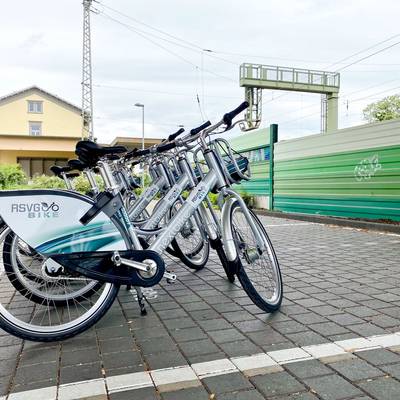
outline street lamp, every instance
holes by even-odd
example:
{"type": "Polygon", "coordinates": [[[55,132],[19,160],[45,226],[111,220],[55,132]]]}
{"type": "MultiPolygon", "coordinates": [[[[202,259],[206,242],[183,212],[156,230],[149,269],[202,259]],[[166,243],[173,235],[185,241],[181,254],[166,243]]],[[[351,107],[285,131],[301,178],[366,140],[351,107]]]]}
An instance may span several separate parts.
{"type": "MultiPolygon", "coordinates": [[[[136,103],[135,106],[141,108],[142,110],[142,149],[143,151],[145,147],[144,144],[144,104],[140,103],[136,103]]],[[[144,166],[142,166],[142,187],[144,187],[144,166]]]]}

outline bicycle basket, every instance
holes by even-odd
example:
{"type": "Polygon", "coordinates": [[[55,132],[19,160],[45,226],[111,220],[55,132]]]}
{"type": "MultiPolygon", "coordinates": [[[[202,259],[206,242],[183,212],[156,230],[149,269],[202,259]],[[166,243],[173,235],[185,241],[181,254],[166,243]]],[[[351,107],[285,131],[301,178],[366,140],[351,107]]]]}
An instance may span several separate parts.
{"type": "Polygon", "coordinates": [[[232,149],[228,142],[225,139],[219,138],[214,140],[211,144],[215,150],[225,174],[231,183],[239,183],[243,180],[249,180],[251,176],[250,168],[250,164],[248,158],[244,156],[232,149]]]}
{"type": "Polygon", "coordinates": [[[195,177],[199,181],[204,178],[204,177],[207,173],[209,170],[207,165],[204,159],[201,148],[198,148],[194,151],[192,151],[193,157],[193,159],[195,166],[193,169],[195,177]]]}

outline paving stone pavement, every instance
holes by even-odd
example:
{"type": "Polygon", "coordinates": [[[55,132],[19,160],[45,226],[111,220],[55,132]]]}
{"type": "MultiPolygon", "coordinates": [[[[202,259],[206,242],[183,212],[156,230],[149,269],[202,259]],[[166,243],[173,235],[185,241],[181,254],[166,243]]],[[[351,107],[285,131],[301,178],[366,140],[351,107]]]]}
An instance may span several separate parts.
{"type": "MultiPolygon", "coordinates": [[[[265,314],[252,303],[238,283],[232,285],[223,277],[223,270],[213,253],[206,268],[198,272],[191,271],[173,259],[168,266],[178,274],[178,282],[172,285],[164,283],[149,294],[148,316],[141,317],[131,292],[121,289],[118,299],[107,314],[94,328],[66,342],[42,344],[22,341],[0,331],[0,397],[10,394],[9,399],[34,399],[33,394],[27,397],[21,392],[44,388],[63,388],[45,395],[39,391],[41,400],[47,398],[72,399],[74,382],[93,381],[93,390],[86,399],[197,400],[212,398],[216,400],[257,400],[261,399],[284,400],[368,400],[400,400],[400,346],[395,344],[336,357],[315,356],[304,361],[282,363],[276,368],[247,373],[237,369],[213,376],[207,376],[180,390],[168,385],[161,391],[152,386],[115,392],[106,387],[105,391],[96,392],[96,383],[110,377],[231,358],[386,334],[400,332],[400,236],[268,217],[262,216],[262,221],[272,240],[283,272],[284,298],[280,311],[274,314],[265,314]]],[[[287,352],[274,353],[285,357],[287,352]]]]}

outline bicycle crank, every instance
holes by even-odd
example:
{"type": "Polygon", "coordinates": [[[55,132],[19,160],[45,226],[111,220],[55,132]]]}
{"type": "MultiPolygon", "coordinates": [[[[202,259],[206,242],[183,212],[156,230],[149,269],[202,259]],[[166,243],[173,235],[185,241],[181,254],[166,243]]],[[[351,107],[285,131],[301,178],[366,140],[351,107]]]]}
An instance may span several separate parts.
{"type": "Polygon", "coordinates": [[[129,285],[143,287],[150,287],[155,285],[163,278],[165,271],[165,265],[163,260],[156,252],[149,250],[125,250],[123,251],[109,251],[85,252],[51,255],[52,259],[63,266],[68,270],[78,273],[88,278],[100,281],[124,285],[129,285]]]}

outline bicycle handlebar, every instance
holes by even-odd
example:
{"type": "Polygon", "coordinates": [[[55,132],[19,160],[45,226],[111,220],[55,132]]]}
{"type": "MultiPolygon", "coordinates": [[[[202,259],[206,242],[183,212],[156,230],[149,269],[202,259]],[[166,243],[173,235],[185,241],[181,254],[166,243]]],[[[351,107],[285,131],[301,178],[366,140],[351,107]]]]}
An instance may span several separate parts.
{"type": "Polygon", "coordinates": [[[234,117],[235,117],[247,108],[248,108],[249,104],[246,100],[237,107],[237,108],[230,112],[226,113],[223,117],[223,121],[229,128],[232,124],[232,121],[234,117]]]}
{"type": "Polygon", "coordinates": [[[162,144],[161,144],[156,147],[156,151],[159,153],[161,153],[167,151],[176,147],[178,145],[174,142],[168,142],[170,143],[162,144]]]}
{"type": "Polygon", "coordinates": [[[198,135],[202,132],[207,134],[218,128],[222,125],[226,125],[227,131],[232,125],[232,120],[249,106],[249,102],[245,101],[235,109],[227,113],[223,116],[222,120],[212,126],[211,121],[207,121],[198,127],[191,130],[190,133],[183,138],[175,142],[175,140],[178,136],[184,132],[183,127],[176,132],[168,137],[168,139],[164,139],[155,149],[151,150],[152,149],[139,150],[135,149],[129,152],[126,156],[126,158],[140,157],[145,156],[154,152],[160,153],[165,152],[183,144],[187,145],[187,144],[195,139],[194,136],[198,135]]]}
{"type": "Polygon", "coordinates": [[[145,150],[140,150],[133,152],[132,151],[132,155],[131,153],[130,156],[135,157],[139,157],[144,156],[150,154],[150,149],[143,149],[145,150]]]}
{"type": "Polygon", "coordinates": [[[201,132],[203,130],[211,125],[211,123],[210,121],[206,121],[206,122],[199,126],[199,127],[191,129],[190,134],[192,136],[194,136],[201,132]]]}
{"type": "Polygon", "coordinates": [[[185,130],[184,128],[180,128],[178,131],[173,134],[170,135],[167,140],[170,141],[174,140],[176,138],[184,132],[185,130]]]}

